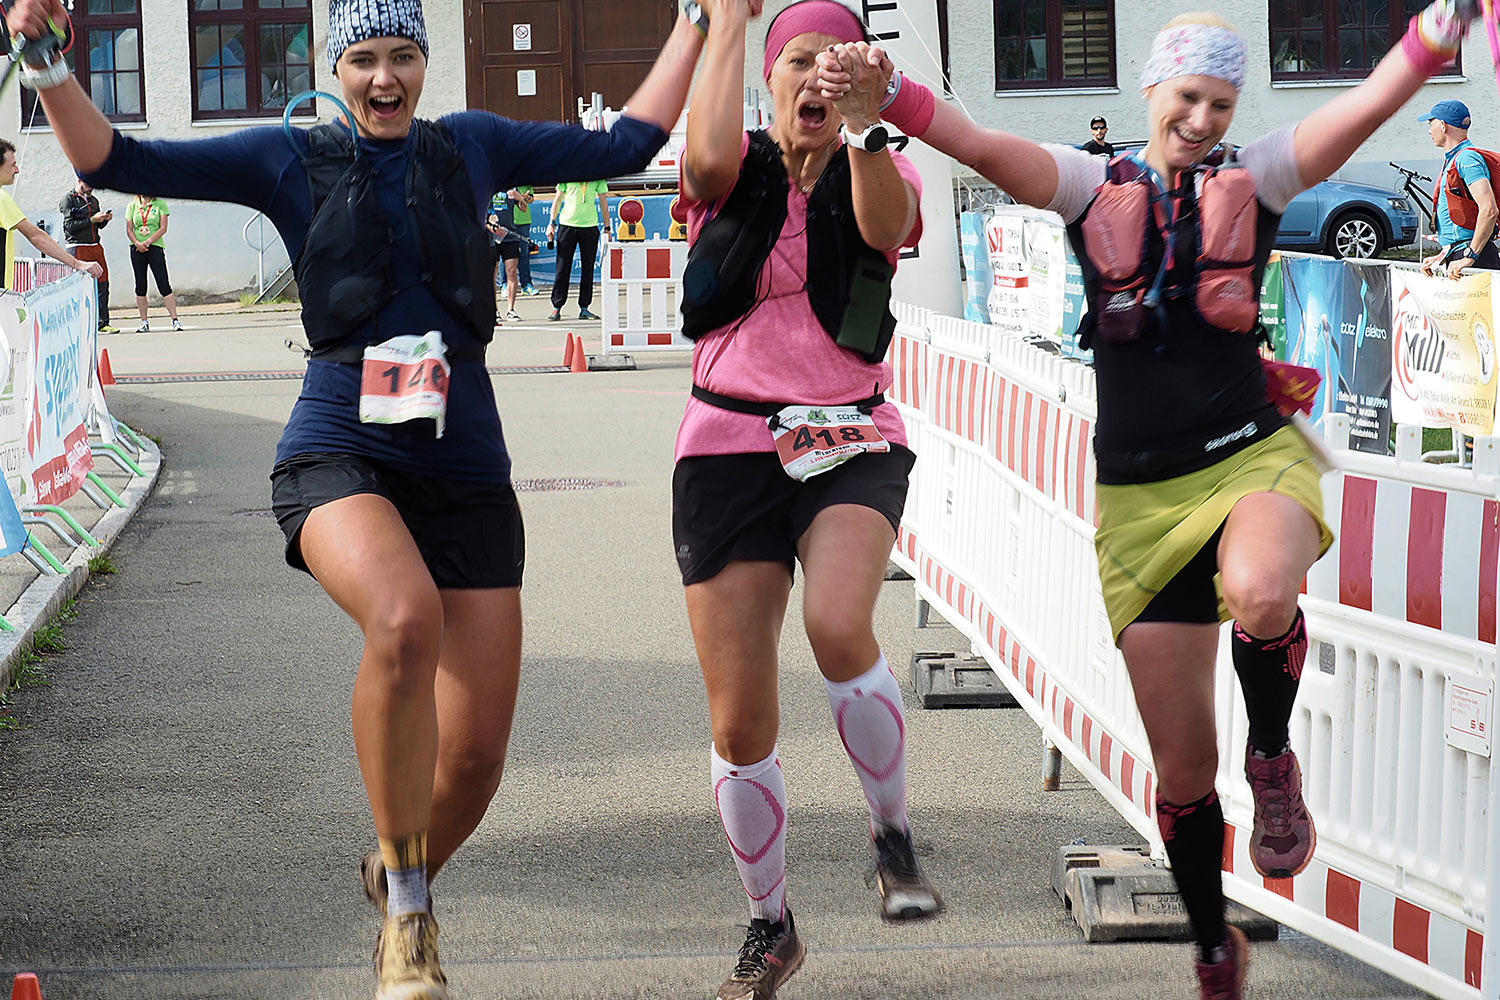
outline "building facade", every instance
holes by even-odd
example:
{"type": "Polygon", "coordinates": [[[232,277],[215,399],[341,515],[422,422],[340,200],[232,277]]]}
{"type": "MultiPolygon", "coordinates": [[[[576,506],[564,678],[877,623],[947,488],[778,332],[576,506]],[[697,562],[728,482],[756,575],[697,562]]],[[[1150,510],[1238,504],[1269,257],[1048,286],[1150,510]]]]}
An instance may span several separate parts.
{"type": "MultiPolygon", "coordinates": [[[[68,57],[93,98],[123,132],[140,139],[202,138],[249,126],[278,127],[287,99],[306,88],[339,92],[323,53],[328,0],[74,0],[78,40],[68,57]]],[[[877,24],[915,3],[936,3],[940,38],[923,38],[948,68],[952,95],[979,123],[1044,141],[1083,142],[1094,115],[1109,118],[1112,141],[1146,138],[1145,107],[1136,84],[1155,31],[1176,13],[1208,6],[1200,0],[1139,4],[1108,0],[847,0],[877,24]]],[[[676,0],[428,0],[426,14],[431,54],[420,111],[429,118],[471,106],[521,118],[576,120],[578,101],[596,91],[618,108],[646,71],[671,26],[676,0]]],[[[1304,115],[1359,81],[1396,39],[1424,0],[1221,0],[1212,7],[1239,28],[1251,48],[1248,80],[1229,139],[1242,143],[1304,115]]],[[[1473,135],[1479,145],[1500,144],[1500,109],[1485,41],[1475,32],[1454,71],[1434,81],[1360,150],[1341,176],[1393,186],[1390,159],[1430,173],[1441,161],[1416,116],[1439,99],[1467,101],[1476,117],[1473,135]]],[[[174,285],[184,292],[227,294],[255,286],[259,265],[269,277],[287,260],[278,241],[261,258],[241,234],[248,223],[252,242],[259,234],[252,211],[234,205],[174,203],[166,245],[174,285]]],[[[15,141],[23,168],[12,193],[28,216],[58,233],[57,203],[74,177],[32,95],[14,87],[0,102],[0,134],[15,141]]],[[[117,221],[104,234],[117,305],[132,301],[123,215],[128,196],[100,192],[117,221]]],[[[759,82],[765,25],[787,0],[773,0],[750,34],[746,82],[759,82]]],[[[298,106],[292,120],[305,125],[332,117],[329,101],[298,106]]]]}

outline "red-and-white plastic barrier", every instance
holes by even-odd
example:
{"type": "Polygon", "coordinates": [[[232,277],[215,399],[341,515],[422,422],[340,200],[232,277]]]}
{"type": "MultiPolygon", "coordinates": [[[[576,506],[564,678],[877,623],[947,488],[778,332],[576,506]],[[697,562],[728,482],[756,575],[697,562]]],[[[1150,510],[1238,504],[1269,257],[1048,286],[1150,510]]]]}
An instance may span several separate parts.
{"type": "MultiPolygon", "coordinates": [[[[1500,842],[1488,817],[1500,813],[1500,768],[1491,768],[1496,668],[1497,565],[1500,561],[1500,450],[1494,437],[1478,439],[1473,470],[1422,464],[1417,429],[1402,428],[1395,458],[1348,451],[1348,418],[1337,416],[1329,432],[1343,469],[1323,477],[1325,512],[1339,542],[1309,573],[1304,599],[1311,648],[1290,730],[1320,839],[1313,863],[1294,879],[1266,880],[1254,872],[1247,855],[1253,803],[1242,770],[1247,724],[1226,641],[1220,644],[1216,697],[1220,731],[1218,786],[1228,825],[1223,866],[1227,893],[1277,920],[1442,998],[1500,997],[1500,957],[1484,937],[1487,909],[1500,893],[1500,842]]],[[[1096,521],[1092,437],[1096,408],[1092,371],[996,329],[898,304],[891,397],[899,406],[918,457],[893,559],[915,576],[917,597],[965,633],[1045,734],[1161,855],[1148,743],[1104,611],[1093,544],[1096,521]]]]}
{"type": "Polygon", "coordinates": [[[23,293],[43,284],[62,279],[74,273],[74,269],[62,263],[42,258],[16,257],[13,263],[13,272],[10,290],[23,293]]]}
{"type": "Polygon", "coordinates": [[[614,242],[607,244],[601,284],[602,354],[692,349],[692,342],[681,334],[682,321],[679,306],[682,288],[681,280],[688,247],[684,241],[614,242]]]}

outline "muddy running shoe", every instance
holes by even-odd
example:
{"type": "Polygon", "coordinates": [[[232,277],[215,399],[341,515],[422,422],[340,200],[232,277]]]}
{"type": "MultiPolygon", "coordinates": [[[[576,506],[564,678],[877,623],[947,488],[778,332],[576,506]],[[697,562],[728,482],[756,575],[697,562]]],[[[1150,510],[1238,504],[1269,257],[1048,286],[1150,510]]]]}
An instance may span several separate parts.
{"type": "Polygon", "coordinates": [[[924,874],[916,857],[910,834],[893,828],[883,828],[872,839],[872,850],[876,859],[876,877],[882,900],[882,918],[893,921],[919,919],[934,915],[943,908],[943,899],[924,874]]]}
{"type": "Polygon", "coordinates": [[[1248,967],[1248,942],[1245,936],[1238,928],[1228,925],[1225,943],[1222,947],[1227,953],[1218,962],[1206,963],[1195,957],[1195,969],[1199,983],[1201,1000],[1242,1000],[1244,983],[1248,967]]]}
{"type": "Polygon", "coordinates": [[[369,852],[362,860],[360,866],[361,884],[367,899],[384,915],[387,909],[388,889],[386,869],[380,853],[378,849],[369,852]]]}
{"type": "Polygon", "coordinates": [[[1307,866],[1316,845],[1316,830],[1302,798],[1300,767],[1294,753],[1289,748],[1276,757],[1263,757],[1247,746],[1246,755],[1246,774],[1254,796],[1254,824],[1249,850],[1253,865],[1262,876],[1269,878],[1287,878],[1299,873],[1307,866]]]}
{"type": "Polygon", "coordinates": [[[752,919],[734,971],[718,990],[717,1000],[771,1000],[780,986],[799,968],[805,956],[805,947],[796,930],[790,910],[785,910],[783,920],[775,923],[761,919],[752,919]]]}
{"type": "Polygon", "coordinates": [[[430,912],[386,918],[375,947],[374,964],[379,983],[374,1000],[449,1000],[445,977],[440,967],[437,950],[437,922],[430,912]]]}

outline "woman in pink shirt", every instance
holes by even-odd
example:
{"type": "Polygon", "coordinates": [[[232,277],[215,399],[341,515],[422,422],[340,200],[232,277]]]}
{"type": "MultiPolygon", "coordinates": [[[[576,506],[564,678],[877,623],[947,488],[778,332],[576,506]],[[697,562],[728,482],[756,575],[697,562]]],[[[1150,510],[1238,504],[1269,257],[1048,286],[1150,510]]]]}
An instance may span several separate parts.
{"type": "Polygon", "coordinates": [[[785,789],[778,757],[778,641],[797,561],[805,573],[804,619],[838,730],[869,802],[883,917],[902,920],[937,913],[942,901],[917,865],[906,816],[904,724],[900,689],[873,636],[872,617],[914,463],[899,415],[881,396],[892,377],[883,359],[895,321],[887,309],[896,254],[920,236],[917,171],[887,147],[879,116],[883,82],[829,101],[818,90],[815,56],[831,44],[866,39],[865,29],[849,9],[830,0],[805,0],[785,9],[770,25],[763,67],[775,104],[775,123],[762,133],[741,131],[746,12],[715,11],[689,119],[680,183],[693,244],[684,278],[684,329],[694,338],[693,387],[676,443],[672,526],[690,620],[707,690],[713,737],[711,764],[715,801],[750,903],[752,919],[739,960],[718,994],[720,1000],[767,1000],[800,963],[805,952],[785,904],[785,789]]]}

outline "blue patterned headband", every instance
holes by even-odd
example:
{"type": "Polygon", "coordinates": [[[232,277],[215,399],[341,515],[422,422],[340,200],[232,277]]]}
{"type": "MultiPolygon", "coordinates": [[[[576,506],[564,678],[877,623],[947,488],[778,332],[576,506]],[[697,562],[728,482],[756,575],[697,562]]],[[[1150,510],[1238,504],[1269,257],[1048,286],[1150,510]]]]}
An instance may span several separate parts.
{"type": "Polygon", "coordinates": [[[399,37],[409,39],[417,44],[426,58],[429,50],[422,8],[419,0],[331,0],[327,41],[327,56],[330,70],[336,65],[338,59],[349,46],[376,37],[399,37]]]}

